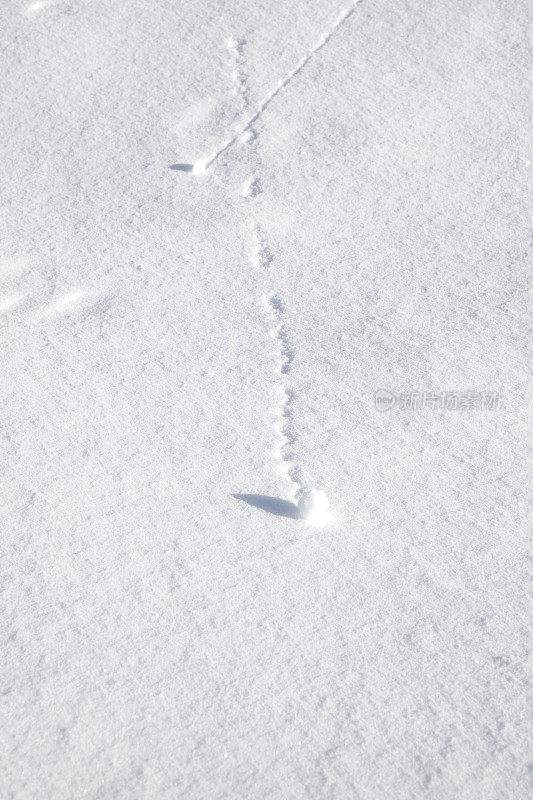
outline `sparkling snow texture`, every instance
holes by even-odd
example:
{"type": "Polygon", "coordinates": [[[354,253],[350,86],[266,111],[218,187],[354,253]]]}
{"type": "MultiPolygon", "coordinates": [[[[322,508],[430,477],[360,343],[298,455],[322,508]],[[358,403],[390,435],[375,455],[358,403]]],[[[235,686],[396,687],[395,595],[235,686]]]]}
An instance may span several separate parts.
{"type": "Polygon", "coordinates": [[[12,800],[304,800],[526,800],[531,727],[527,704],[529,609],[527,520],[531,399],[528,388],[529,238],[528,4],[523,0],[363,0],[357,3],[328,0],[13,0],[0,4],[2,54],[0,220],[2,614],[0,797],[12,800]],[[480,392],[496,393],[499,403],[476,408],[480,392]],[[320,487],[320,493],[299,502],[304,487],[320,487]]]}

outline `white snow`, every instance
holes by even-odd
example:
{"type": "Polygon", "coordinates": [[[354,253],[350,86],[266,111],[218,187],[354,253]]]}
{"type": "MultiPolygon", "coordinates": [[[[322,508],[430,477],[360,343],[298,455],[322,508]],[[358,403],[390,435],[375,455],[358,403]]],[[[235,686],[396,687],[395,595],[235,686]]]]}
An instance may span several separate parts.
{"type": "Polygon", "coordinates": [[[203,174],[206,172],[207,166],[207,161],[205,160],[199,160],[194,163],[193,168],[192,170],[193,174],[198,175],[203,174]]]}
{"type": "Polygon", "coordinates": [[[13,0],[0,5],[3,78],[0,105],[0,271],[1,535],[0,797],[12,800],[201,800],[353,800],[505,800],[527,798],[531,708],[528,699],[530,624],[528,510],[531,408],[528,356],[530,241],[527,3],[523,0],[360,1],[300,0],[188,0],[13,0]]]}
{"type": "Polygon", "coordinates": [[[0,313],[5,313],[14,308],[21,303],[24,299],[24,295],[20,293],[14,293],[0,299],[0,313]]]}
{"type": "Polygon", "coordinates": [[[301,518],[305,519],[312,525],[319,527],[325,525],[329,520],[329,502],[325,493],[323,490],[316,490],[304,489],[301,494],[298,501],[298,507],[301,518]]]}

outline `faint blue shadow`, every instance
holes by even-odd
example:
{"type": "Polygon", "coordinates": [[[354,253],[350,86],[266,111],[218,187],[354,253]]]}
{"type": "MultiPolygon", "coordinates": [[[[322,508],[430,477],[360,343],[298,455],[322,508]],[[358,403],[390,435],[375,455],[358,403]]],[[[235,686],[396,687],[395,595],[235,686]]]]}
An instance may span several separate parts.
{"type": "Polygon", "coordinates": [[[257,494],[235,494],[231,495],[236,499],[244,501],[250,505],[272,514],[295,519],[299,519],[299,511],[297,506],[293,503],[280,498],[257,494]]]}
{"type": "Polygon", "coordinates": [[[170,165],[170,169],[173,170],[187,172],[192,172],[193,170],[193,164],[185,163],[178,163],[170,165]]]}

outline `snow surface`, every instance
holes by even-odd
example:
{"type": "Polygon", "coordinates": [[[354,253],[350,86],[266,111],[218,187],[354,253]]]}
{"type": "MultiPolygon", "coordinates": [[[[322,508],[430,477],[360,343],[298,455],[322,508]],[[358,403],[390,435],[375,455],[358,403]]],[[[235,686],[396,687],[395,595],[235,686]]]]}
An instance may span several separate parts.
{"type": "Polygon", "coordinates": [[[525,800],[531,728],[527,693],[529,632],[527,519],[531,404],[528,392],[528,68],[526,0],[362,0],[357,4],[319,0],[39,0],[11,0],[0,7],[2,52],[0,218],[2,614],[0,797],[37,800],[164,798],[212,799],[525,800]],[[377,391],[493,391],[502,399],[492,409],[374,408],[377,391]],[[328,525],[308,526],[297,498],[318,488],[331,503],[328,525]]]}

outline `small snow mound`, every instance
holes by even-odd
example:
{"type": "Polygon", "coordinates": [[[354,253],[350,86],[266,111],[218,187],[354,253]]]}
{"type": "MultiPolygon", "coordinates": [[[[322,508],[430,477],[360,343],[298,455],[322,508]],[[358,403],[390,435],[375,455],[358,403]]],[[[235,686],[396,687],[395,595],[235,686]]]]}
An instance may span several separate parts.
{"type": "Polygon", "coordinates": [[[205,160],[199,160],[194,163],[193,167],[192,172],[197,175],[206,173],[207,167],[207,161],[205,160]]]}
{"type": "Polygon", "coordinates": [[[245,198],[250,196],[251,192],[251,188],[253,183],[253,178],[250,178],[245,181],[242,186],[240,192],[240,196],[245,198]]]}
{"type": "Polygon", "coordinates": [[[24,299],[24,295],[20,293],[16,293],[8,296],[0,300],[0,314],[5,313],[13,309],[21,303],[24,299]]]}
{"type": "Polygon", "coordinates": [[[304,490],[301,494],[298,503],[299,516],[311,524],[317,526],[325,525],[329,519],[329,501],[324,491],[320,490],[304,490]]]}
{"type": "Polygon", "coordinates": [[[33,18],[35,16],[41,11],[49,7],[54,4],[54,0],[35,0],[35,2],[31,2],[26,8],[26,14],[29,18],[33,18]]]}

